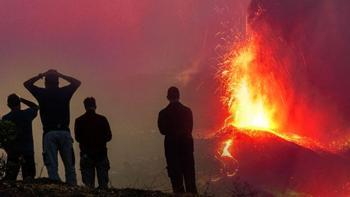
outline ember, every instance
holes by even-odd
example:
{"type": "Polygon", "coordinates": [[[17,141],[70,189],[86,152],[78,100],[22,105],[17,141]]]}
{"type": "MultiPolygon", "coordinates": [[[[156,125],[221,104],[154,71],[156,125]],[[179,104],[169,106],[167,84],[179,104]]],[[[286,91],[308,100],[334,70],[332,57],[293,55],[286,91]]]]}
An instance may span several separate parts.
{"type": "Polygon", "coordinates": [[[348,122],[349,112],[346,108],[349,97],[343,85],[349,86],[348,75],[344,69],[348,63],[343,52],[348,50],[343,44],[348,37],[341,21],[338,26],[334,26],[335,22],[340,22],[345,12],[335,19],[339,10],[333,13],[329,9],[331,4],[320,1],[295,3],[290,1],[277,2],[256,0],[251,2],[245,28],[240,28],[234,33],[235,27],[229,27],[228,34],[218,34],[223,42],[218,45],[219,50],[224,49],[217,77],[220,84],[221,101],[225,109],[225,120],[215,134],[215,147],[210,149],[219,153],[215,158],[220,162],[220,166],[221,184],[227,180],[231,181],[242,177],[250,183],[258,187],[263,187],[270,191],[283,191],[279,196],[287,196],[288,190],[304,193],[311,196],[349,196],[348,184],[349,180],[349,158],[350,150],[348,122]],[[321,17],[326,21],[330,21],[331,26],[324,22],[322,26],[317,26],[322,30],[332,27],[331,33],[323,33],[328,41],[320,40],[314,25],[321,17]],[[330,14],[323,18],[325,9],[330,14]],[[332,30],[336,27],[339,28],[336,32],[332,30]],[[229,174],[229,170],[236,173],[229,174]],[[338,70],[338,66],[343,68],[338,70]],[[228,176],[237,176],[232,178],[228,176]]]}
{"type": "Polygon", "coordinates": [[[230,54],[221,73],[221,79],[226,92],[223,98],[223,102],[227,107],[230,114],[228,118],[225,126],[232,126],[243,129],[266,130],[274,130],[279,128],[279,122],[275,117],[279,111],[278,104],[281,103],[279,95],[282,91],[271,70],[275,61],[265,53],[260,45],[258,36],[254,34],[246,40],[236,49],[230,54]]]}
{"type": "MultiPolygon", "coordinates": [[[[272,46],[267,44],[259,34],[253,32],[246,35],[246,38],[235,44],[235,46],[227,55],[219,73],[219,78],[222,84],[223,94],[222,100],[229,113],[222,130],[230,130],[234,128],[252,137],[259,136],[270,133],[286,140],[311,149],[320,149],[321,145],[317,142],[310,139],[291,132],[282,132],[284,128],[286,114],[288,113],[288,106],[285,99],[292,94],[288,88],[288,82],[286,77],[277,69],[283,66],[275,56],[274,51],[272,46]]],[[[234,131],[231,136],[224,138],[224,146],[220,148],[221,157],[225,162],[225,166],[228,166],[228,158],[232,158],[231,162],[236,161],[231,153],[234,136],[234,131]]]]}

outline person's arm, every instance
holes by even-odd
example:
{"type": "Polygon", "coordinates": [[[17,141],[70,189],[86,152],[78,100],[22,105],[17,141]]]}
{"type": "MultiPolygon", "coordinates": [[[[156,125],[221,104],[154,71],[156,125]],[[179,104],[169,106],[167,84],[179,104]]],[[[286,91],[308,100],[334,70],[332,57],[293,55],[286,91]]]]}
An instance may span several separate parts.
{"type": "Polygon", "coordinates": [[[167,134],[166,121],[163,114],[162,113],[161,111],[158,116],[158,126],[159,130],[162,135],[166,135],[167,134]]]}
{"type": "Polygon", "coordinates": [[[44,77],[44,74],[40,73],[40,74],[34,77],[33,77],[25,82],[23,83],[25,84],[23,84],[26,89],[34,96],[36,96],[38,92],[41,88],[38,87],[34,85],[36,82],[44,77]]]}
{"type": "Polygon", "coordinates": [[[107,118],[104,118],[105,129],[106,133],[104,134],[106,134],[105,138],[106,142],[107,142],[111,141],[112,137],[112,134],[110,126],[108,121],[107,118]]]}
{"type": "Polygon", "coordinates": [[[37,111],[38,109],[39,111],[39,106],[33,102],[30,101],[23,98],[20,98],[20,101],[24,104],[28,106],[30,108],[37,111]]]}
{"type": "Polygon", "coordinates": [[[193,114],[191,110],[192,109],[188,109],[187,116],[186,114],[186,118],[185,122],[186,120],[185,126],[186,124],[187,133],[190,134],[192,133],[193,127],[193,114]]]}
{"type": "Polygon", "coordinates": [[[78,120],[78,118],[75,122],[74,132],[75,136],[75,140],[80,143],[80,136],[81,130],[80,132],[81,128],[80,130],[80,124],[78,120]]]}
{"type": "Polygon", "coordinates": [[[58,77],[59,77],[69,82],[70,84],[70,86],[74,87],[76,89],[80,87],[81,83],[80,81],[70,76],[65,75],[58,72],[57,73],[58,77]]]}

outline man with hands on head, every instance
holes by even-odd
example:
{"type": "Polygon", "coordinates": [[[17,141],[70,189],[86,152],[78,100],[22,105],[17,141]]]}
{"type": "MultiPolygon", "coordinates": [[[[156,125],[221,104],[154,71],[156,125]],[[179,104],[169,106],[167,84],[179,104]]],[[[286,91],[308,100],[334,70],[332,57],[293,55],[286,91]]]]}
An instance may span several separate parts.
{"type": "Polygon", "coordinates": [[[25,99],[21,98],[15,94],[8,95],[7,104],[11,111],[3,117],[3,121],[4,120],[10,121],[16,125],[16,129],[17,133],[16,138],[12,143],[5,147],[5,151],[7,152],[7,160],[5,180],[16,180],[19,172],[20,168],[22,169],[22,176],[24,180],[31,180],[35,178],[36,172],[34,156],[34,148],[32,126],[32,121],[36,118],[39,106],[32,102],[25,99]],[[30,108],[23,110],[21,108],[21,103],[23,103],[30,108]]]}
{"type": "Polygon", "coordinates": [[[30,79],[24,83],[25,88],[37,99],[40,107],[40,115],[44,131],[43,138],[43,152],[44,162],[48,172],[49,179],[59,181],[61,180],[58,174],[58,152],[59,152],[64,165],[65,171],[66,182],[71,185],[76,185],[75,158],[74,159],[73,142],[69,128],[70,120],[70,101],[73,95],[82,83],[80,81],[72,77],[62,74],[55,70],[51,69],[30,79]],[[59,78],[69,81],[69,85],[63,87],[59,87],[59,78]],[[41,79],[44,79],[45,87],[43,88],[36,86],[35,83],[41,79]]]}

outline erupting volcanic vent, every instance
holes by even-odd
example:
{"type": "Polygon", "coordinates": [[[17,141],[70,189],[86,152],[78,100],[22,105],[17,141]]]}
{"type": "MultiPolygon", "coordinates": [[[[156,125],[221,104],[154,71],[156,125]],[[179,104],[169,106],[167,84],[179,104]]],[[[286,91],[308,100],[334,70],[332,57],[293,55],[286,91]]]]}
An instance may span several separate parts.
{"type": "MultiPolygon", "coordinates": [[[[277,68],[282,67],[275,57],[273,49],[268,45],[266,45],[261,37],[258,33],[251,32],[229,52],[221,69],[219,75],[224,92],[223,101],[229,112],[229,116],[226,120],[222,130],[228,130],[231,126],[251,136],[259,135],[259,133],[271,133],[289,141],[305,146],[310,147],[314,145],[310,140],[293,133],[282,132],[284,118],[288,109],[286,105],[285,98],[292,93],[288,92],[289,91],[286,78],[277,68]]],[[[222,151],[222,156],[232,156],[232,154],[228,151],[233,139],[227,139],[226,145],[222,151]]]]}
{"type": "MultiPolygon", "coordinates": [[[[330,2],[311,0],[306,3],[295,3],[291,1],[277,1],[253,0],[254,13],[250,13],[247,29],[244,36],[233,36],[235,40],[230,43],[219,69],[218,77],[222,94],[222,102],[227,110],[227,117],[222,127],[216,136],[219,142],[215,145],[218,153],[216,157],[220,162],[222,168],[220,172],[221,177],[227,178],[238,175],[263,188],[283,190],[282,195],[289,189],[308,194],[319,196],[341,196],[350,194],[350,162],[344,153],[345,147],[333,139],[328,139],[332,132],[337,132],[341,121],[341,117],[334,108],[338,103],[325,102],[327,98],[319,96],[321,88],[314,90],[317,85],[321,87],[329,87],[321,83],[310,85],[307,77],[310,73],[319,72],[318,66],[312,70],[306,62],[314,63],[313,59],[319,59],[314,53],[306,50],[305,54],[298,50],[305,46],[302,30],[309,29],[308,23],[301,20],[302,16],[295,18],[291,17],[284,23],[270,16],[281,15],[287,15],[293,11],[307,10],[311,12],[320,8],[330,2]],[[293,31],[294,26],[296,34],[288,34],[293,31]]],[[[347,137],[337,134],[348,142],[347,137]]],[[[310,17],[311,22],[316,18],[310,17]]],[[[220,177],[213,180],[218,181],[220,177]]]]}
{"type": "Polygon", "coordinates": [[[265,59],[270,55],[259,53],[262,52],[258,35],[256,34],[252,34],[238,48],[233,50],[232,56],[228,58],[227,63],[221,73],[224,87],[226,90],[226,94],[224,98],[224,103],[226,104],[231,115],[227,120],[226,126],[233,126],[246,129],[271,130],[275,129],[279,126],[275,119],[275,114],[278,110],[272,94],[277,94],[271,91],[279,89],[271,72],[271,64],[275,63],[269,59],[265,59]]]}

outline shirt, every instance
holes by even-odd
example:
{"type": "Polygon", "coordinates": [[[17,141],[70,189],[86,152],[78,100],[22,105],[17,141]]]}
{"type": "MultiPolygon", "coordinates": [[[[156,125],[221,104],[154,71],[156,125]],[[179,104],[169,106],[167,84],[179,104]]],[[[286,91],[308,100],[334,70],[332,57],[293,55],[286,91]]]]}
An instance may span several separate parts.
{"type": "Polygon", "coordinates": [[[192,132],[193,128],[193,117],[191,109],[185,106],[179,102],[172,102],[167,107],[160,111],[158,118],[158,126],[161,134],[165,135],[165,151],[168,152],[178,151],[179,152],[193,152],[194,149],[193,144],[192,132]]]}
{"type": "Polygon", "coordinates": [[[173,102],[175,103],[170,103],[167,107],[160,111],[158,118],[158,126],[161,133],[162,134],[171,137],[192,137],[193,121],[193,117],[191,109],[185,106],[179,102],[173,102]]]}
{"type": "Polygon", "coordinates": [[[50,131],[55,130],[65,130],[69,131],[70,117],[70,101],[73,95],[78,87],[73,85],[69,85],[61,88],[51,88],[49,89],[45,88],[41,88],[34,86],[29,88],[29,90],[37,100],[39,104],[40,108],[40,115],[44,130],[44,134],[50,131]]]}
{"type": "Polygon", "coordinates": [[[12,149],[17,149],[11,151],[19,151],[19,153],[26,154],[34,154],[33,134],[32,127],[32,122],[35,118],[37,115],[37,110],[29,108],[30,109],[16,111],[12,111],[7,114],[3,116],[3,120],[5,120],[13,122],[16,126],[17,134],[16,139],[12,147],[12,149]]]}
{"type": "Polygon", "coordinates": [[[112,136],[110,126],[107,118],[94,112],[86,112],[85,114],[75,120],[75,139],[79,144],[81,152],[89,155],[95,158],[100,157],[101,159],[107,157],[107,150],[106,143],[111,140],[112,136]]]}

